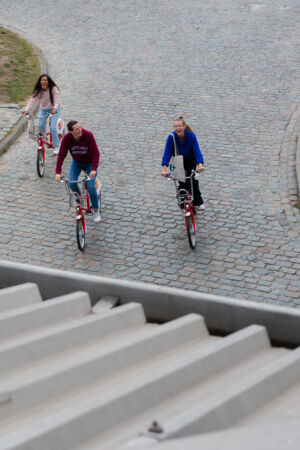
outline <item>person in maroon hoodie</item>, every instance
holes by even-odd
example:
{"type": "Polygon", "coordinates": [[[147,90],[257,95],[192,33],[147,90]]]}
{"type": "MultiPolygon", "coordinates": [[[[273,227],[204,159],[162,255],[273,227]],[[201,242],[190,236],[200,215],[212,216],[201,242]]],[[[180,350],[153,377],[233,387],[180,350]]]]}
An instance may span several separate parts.
{"type": "Polygon", "coordinates": [[[99,208],[97,193],[95,183],[100,154],[93,134],[89,131],[82,128],[79,122],[72,120],[67,125],[69,132],[63,137],[58,155],[56,166],[56,181],[60,183],[61,177],[61,172],[63,163],[69,150],[73,160],[70,167],[69,176],[69,185],[72,191],[80,194],[80,192],[77,181],[82,170],[85,170],[91,179],[87,183],[89,193],[91,202],[91,207],[93,212],[94,222],[100,222],[101,218],[99,208]]]}

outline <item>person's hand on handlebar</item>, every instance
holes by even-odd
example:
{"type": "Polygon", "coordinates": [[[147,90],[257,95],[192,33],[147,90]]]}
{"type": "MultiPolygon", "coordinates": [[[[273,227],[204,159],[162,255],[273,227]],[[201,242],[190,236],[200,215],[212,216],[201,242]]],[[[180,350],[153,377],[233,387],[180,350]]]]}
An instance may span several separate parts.
{"type": "Polygon", "coordinates": [[[52,115],[55,115],[57,111],[54,107],[53,110],[51,112],[52,115]]]}
{"type": "Polygon", "coordinates": [[[199,163],[197,167],[197,172],[200,173],[204,170],[204,167],[202,163],[199,163]]]}
{"type": "Polygon", "coordinates": [[[89,175],[90,178],[95,178],[96,174],[96,171],[94,170],[92,170],[89,175]]]}
{"type": "Polygon", "coordinates": [[[61,174],[56,174],[55,179],[58,183],[59,182],[61,181],[61,174]]]}
{"type": "Polygon", "coordinates": [[[22,114],[25,115],[27,115],[28,114],[26,110],[24,110],[22,114]]]}
{"type": "Polygon", "coordinates": [[[167,175],[167,167],[168,166],[164,165],[161,173],[161,176],[166,177],[167,175]]]}

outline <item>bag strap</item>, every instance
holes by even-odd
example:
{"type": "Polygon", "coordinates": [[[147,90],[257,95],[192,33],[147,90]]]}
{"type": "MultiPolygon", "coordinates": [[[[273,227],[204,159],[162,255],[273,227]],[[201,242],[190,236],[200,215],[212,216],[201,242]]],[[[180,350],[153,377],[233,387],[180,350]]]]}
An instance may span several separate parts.
{"type": "Polygon", "coordinates": [[[174,149],[174,156],[178,156],[180,155],[178,150],[174,134],[173,133],[169,134],[173,137],[174,149]]]}

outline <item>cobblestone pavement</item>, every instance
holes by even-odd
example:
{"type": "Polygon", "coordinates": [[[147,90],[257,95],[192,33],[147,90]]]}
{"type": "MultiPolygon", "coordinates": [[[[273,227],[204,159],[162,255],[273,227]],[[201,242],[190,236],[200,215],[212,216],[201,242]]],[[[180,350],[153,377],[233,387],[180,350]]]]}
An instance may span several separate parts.
{"type": "Polygon", "coordinates": [[[299,213],[289,204],[293,182],[290,152],[294,152],[300,96],[297,87],[299,76],[299,0],[263,0],[259,2],[243,0],[186,0],[150,1],[126,0],[115,2],[108,0],[64,1],[0,0],[1,24],[14,28],[43,50],[50,72],[61,89],[63,96],[63,118],[67,121],[76,117],[96,135],[101,151],[101,173],[105,205],[102,223],[95,226],[88,217],[87,247],[83,254],[76,247],[73,211],[68,208],[63,187],[54,182],[55,159],[47,155],[45,178],[40,179],[36,176],[34,143],[24,133],[0,160],[1,191],[0,256],[9,260],[121,278],[132,279],[228,296],[297,307],[300,303],[300,230],[299,213]],[[182,213],[176,205],[172,185],[160,177],[160,163],[165,140],[172,127],[172,117],[181,112],[197,134],[207,165],[200,184],[206,203],[206,213],[197,216],[198,242],[195,251],[189,249],[182,213]]]}
{"type": "Polygon", "coordinates": [[[0,141],[2,140],[11,129],[20,117],[20,109],[19,105],[15,104],[6,104],[4,105],[0,105],[0,141]]]}

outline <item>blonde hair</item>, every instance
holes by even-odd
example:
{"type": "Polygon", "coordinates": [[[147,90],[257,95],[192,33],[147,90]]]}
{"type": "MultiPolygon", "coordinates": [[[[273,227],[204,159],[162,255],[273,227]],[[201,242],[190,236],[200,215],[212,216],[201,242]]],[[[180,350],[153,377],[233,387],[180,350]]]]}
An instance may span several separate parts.
{"type": "Polygon", "coordinates": [[[187,124],[186,123],[183,117],[184,116],[177,116],[174,118],[174,122],[177,121],[182,121],[182,122],[185,127],[187,131],[193,131],[189,125],[187,124]]]}

